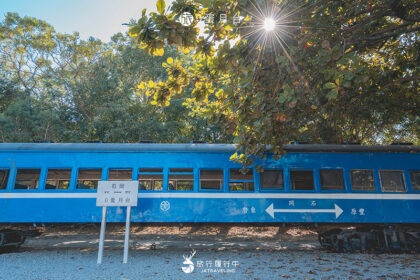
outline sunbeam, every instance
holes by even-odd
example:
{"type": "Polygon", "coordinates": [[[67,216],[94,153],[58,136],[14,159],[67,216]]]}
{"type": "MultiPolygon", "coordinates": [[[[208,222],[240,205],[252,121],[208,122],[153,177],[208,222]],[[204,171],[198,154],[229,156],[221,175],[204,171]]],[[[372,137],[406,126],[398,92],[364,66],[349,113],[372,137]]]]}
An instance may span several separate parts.
{"type": "MultiPolygon", "coordinates": [[[[290,44],[294,45],[297,43],[296,39],[296,35],[299,29],[306,26],[305,22],[311,19],[299,16],[300,12],[312,5],[307,3],[294,7],[292,0],[286,1],[272,2],[272,5],[268,5],[266,0],[264,3],[254,0],[250,0],[250,6],[246,7],[239,5],[242,10],[252,18],[249,22],[238,27],[238,30],[242,30],[241,35],[242,39],[246,39],[250,47],[246,57],[250,56],[255,51],[254,71],[252,81],[256,79],[258,75],[257,70],[266,58],[271,57],[270,52],[275,57],[282,55],[289,61],[293,71],[300,72],[289,53],[290,44]]],[[[273,61],[279,67],[277,60],[273,61]]]]}
{"type": "Polygon", "coordinates": [[[276,24],[275,20],[272,18],[267,18],[264,20],[264,24],[263,26],[266,31],[271,31],[275,28],[276,24]]]}

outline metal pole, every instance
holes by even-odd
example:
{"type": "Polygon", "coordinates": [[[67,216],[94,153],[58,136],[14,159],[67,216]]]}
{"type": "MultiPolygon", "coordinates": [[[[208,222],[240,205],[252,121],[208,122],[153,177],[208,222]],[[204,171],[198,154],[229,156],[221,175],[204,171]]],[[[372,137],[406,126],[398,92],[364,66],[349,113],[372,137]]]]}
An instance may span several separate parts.
{"type": "Polygon", "coordinates": [[[100,233],[99,248],[98,253],[98,257],[97,264],[101,264],[102,262],[103,252],[104,242],[105,232],[106,222],[107,208],[105,205],[102,209],[102,217],[100,233]]]}
{"type": "Polygon", "coordinates": [[[130,228],[130,222],[131,210],[131,206],[127,206],[126,221],[125,235],[124,246],[124,252],[123,263],[127,263],[128,259],[129,240],[130,228]]]}

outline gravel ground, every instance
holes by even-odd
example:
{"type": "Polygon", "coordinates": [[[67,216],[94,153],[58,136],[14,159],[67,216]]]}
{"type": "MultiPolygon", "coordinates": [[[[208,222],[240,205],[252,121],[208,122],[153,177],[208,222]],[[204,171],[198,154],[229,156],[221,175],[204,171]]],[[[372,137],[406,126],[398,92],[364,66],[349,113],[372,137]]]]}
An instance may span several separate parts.
{"type": "Polygon", "coordinates": [[[316,250],[284,250],[280,251],[266,250],[259,251],[229,250],[218,251],[212,250],[198,250],[192,260],[195,267],[193,273],[187,274],[182,271],[183,263],[183,255],[190,255],[190,249],[167,250],[134,250],[130,252],[129,264],[122,264],[122,249],[113,249],[105,250],[103,264],[96,265],[97,251],[91,248],[86,249],[63,249],[35,250],[4,254],[0,254],[0,279],[122,279],[290,279],[420,279],[420,255],[399,255],[349,254],[339,254],[324,252],[316,250]],[[214,270],[218,260],[222,267],[217,271],[210,271],[210,264],[214,270]]]}
{"type": "MultiPolygon", "coordinates": [[[[97,255],[99,226],[93,225],[65,225],[40,228],[42,235],[37,237],[29,238],[18,252],[0,254],[0,279],[41,279],[117,279],[121,280],[144,279],[299,279],[420,279],[420,255],[360,254],[336,254],[320,250],[316,231],[309,227],[301,226],[283,227],[275,226],[253,227],[236,225],[176,226],[133,226],[131,233],[129,264],[122,264],[124,227],[120,225],[107,225],[107,229],[103,265],[96,265],[97,255]],[[182,271],[183,267],[187,268],[183,256],[190,256],[192,248],[196,250],[195,256],[191,259],[194,269],[192,273],[187,274],[182,271]]],[[[317,230],[325,230],[329,228],[325,226],[317,230]]]]}

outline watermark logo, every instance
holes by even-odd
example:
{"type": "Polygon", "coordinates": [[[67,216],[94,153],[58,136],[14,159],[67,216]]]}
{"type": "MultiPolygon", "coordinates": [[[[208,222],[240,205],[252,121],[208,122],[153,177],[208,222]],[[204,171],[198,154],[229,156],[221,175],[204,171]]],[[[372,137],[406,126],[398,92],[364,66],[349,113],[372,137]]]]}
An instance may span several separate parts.
{"type": "MultiPolygon", "coordinates": [[[[200,15],[195,16],[193,15],[189,12],[186,11],[179,15],[179,22],[184,26],[189,26],[193,23],[195,19],[199,22],[200,21],[204,22],[204,24],[208,25],[213,24],[215,23],[216,15],[212,13],[206,14],[202,16],[200,15]]],[[[232,18],[232,22],[235,26],[239,25],[244,18],[238,14],[237,14],[232,18]]],[[[227,24],[228,20],[227,14],[223,13],[218,15],[218,21],[223,24],[227,24]]]]}
{"type": "Polygon", "coordinates": [[[192,24],[194,20],[194,16],[190,13],[189,12],[185,12],[181,14],[180,19],[181,24],[185,26],[188,26],[192,24]]]}
{"type": "Polygon", "coordinates": [[[184,260],[183,264],[185,265],[187,265],[182,267],[182,271],[185,273],[192,273],[194,270],[194,264],[191,260],[194,256],[196,253],[197,252],[193,249],[191,252],[191,255],[188,257],[187,258],[184,254],[183,256],[184,260]]]}
{"type": "Polygon", "coordinates": [[[192,273],[197,266],[197,268],[199,273],[212,273],[210,274],[219,273],[235,273],[238,266],[239,268],[239,262],[235,260],[233,261],[216,259],[218,260],[198,260],[194,263],[192,260],[196,253],[196,250],[193,249],[189,257],[183,255],[184,260],[182,270],[185,273],[192,273]]]}

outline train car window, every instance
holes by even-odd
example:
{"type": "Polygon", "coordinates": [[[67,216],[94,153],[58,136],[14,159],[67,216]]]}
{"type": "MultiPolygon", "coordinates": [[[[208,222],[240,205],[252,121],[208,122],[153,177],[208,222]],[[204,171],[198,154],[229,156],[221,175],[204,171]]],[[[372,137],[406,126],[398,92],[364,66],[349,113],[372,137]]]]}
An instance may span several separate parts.
{"type": "Polygon", "coordinates": [[[219,170],[200,170],[200,189],[215,190],[221,190],[223,187],[223,170],[221,169],[219,170]]]}
{"type": "Polygon", "coordinates": [[[254,191],[254,183],[252,182],[229,182],[229,187],[230,191],[254,191]]]}
{"type": "Polygon", "coordinates": [[[382,191],[387,192],[404,192],[406,191],[403,173],[402,171],[386,170],[380,170],[379,172],[382,191]]]}
{"type": "Polygon", "coordinates": [[[411,170],[410,173],[411,181],[412,185],[412,189],[415,190],[420,190],[420,170],[411,170]]]}
{"type": "Polygon", "coordinates": [[[194,181],[194,175],[192,174],[179,175],[169,174],[168,185],[168,190],[173,191],[193,191],[194,181]]]}
{"type": "Polygon", "coordinates": [[[47,174],[47,180],[46,182],[45,189],[69,189],[71,174],[71,169],[48,169],[47,174]]]}
{"type": "Polygon", "coordinates": [[[109,173],[108,180],[111,181],[131,181],[132,179],[132,169],[109,169],[109,173]]]}
{"type": "Polygon", "coordinates": [[[260,173],[260,183],[261,189],[283,189],[284,187],[283,170],[264,170],[264,171],[260,173]]]}
{"type": "Polygon", "coordinates": [[[9,175],[9,169],[0,169],[0,189],[6,189],[8,181],[9,175]]]}
{"type": "Polygon", "coordinates": [[[163,173],[163,168],[140,168],[139,171],[141,173],[163,173]]]}
{"type": "Polygon", "coordinates": [[[240,169],[230,169],[229,186],[230,191],[254,191],[254,185],[253,170],[251,169],[242,170],[240,169]]]}
{"type": "Polygon", "coordinates": [[[170,168],[170,173],[193,173],[193,169],[191,168],[170,168]]]}
{"type": "Polygon", "coordinates": [[[253,180],[253,173],[251,169],[246,169],[244,172],[240,169],[230,169],[230,180],[253,180]]]}
{"type": "Polygon", "coordinates": [[[102,171],[102,169],[79,169],[78,175],[77,186],[78,189],[97,189],[98,183],[101,179],[102,171]]]}
{"type": "Polygon", "coordinates": [[[314,184],[313,171],[311,170],[291,170],[290,173],[291,189],[294,190],[314,190],[314,184]]]}
{"type": "Polygon", "coordinates": [[[320,170],[321,188],[323,190],[344,190],[345,188],[344,181],[343,170],[320,170]]]}
{"type": "Polygon", "coordinates": [[[40,175],[41,170],[39,169],[18,169],[17,172],[16,176],[16,180],[14,188],[17,189],[36,189],[38,188],[40,175]]]}
{"type": "Polygon", "coordinates": [[[372,170],[352,170],[350,171],[351,179],[352,190],[365,191],[374,191],[375,189],[374,181],[373,172],[372,170]]]}
{"type": "Polygon", "coordinates": [[[147,190],[162,191],[163,189],[163,174],[139,174],[138,178],[139,182],[139,189],[142,190],[147,190]]]}

